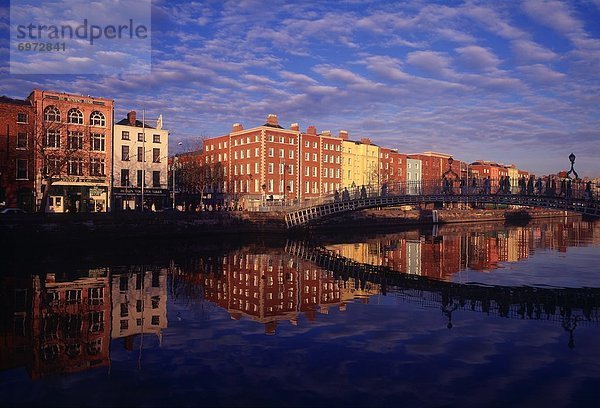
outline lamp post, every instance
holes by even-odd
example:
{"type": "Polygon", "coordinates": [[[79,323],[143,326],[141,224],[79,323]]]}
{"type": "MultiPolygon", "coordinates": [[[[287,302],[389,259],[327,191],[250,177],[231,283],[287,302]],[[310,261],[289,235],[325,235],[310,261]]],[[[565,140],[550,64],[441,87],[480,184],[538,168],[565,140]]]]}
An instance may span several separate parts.
{"type": "Polygon", "coordinates": [[[176,207],[175,201],[176,195],[175,189],[176,177],[176,173],[175,175],[176,170],[176,166],[178,161],[178,157],[174,155],[172,166],[172,208],[175,209],[176,207]]]}
{"type": "Polygon", "coordinates": [[[571,178],[570,174],[573,173],[575,177],[575,180],[579,180],[579,178],[578,174],[574,169],[574,164],[576,157],[572,152],[569,156],[569,159],[571,163],[571,167],[569,171],[567,173],[566,177],[570,179],[571,178]]]}

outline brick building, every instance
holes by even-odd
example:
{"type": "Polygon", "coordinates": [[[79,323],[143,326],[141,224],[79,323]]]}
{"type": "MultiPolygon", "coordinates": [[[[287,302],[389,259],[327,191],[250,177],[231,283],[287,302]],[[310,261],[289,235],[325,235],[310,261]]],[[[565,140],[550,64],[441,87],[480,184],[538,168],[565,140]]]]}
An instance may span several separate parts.
{"type": "Polygon", "coordinates": [[[280,126],[276,115],[270,114],[262,126],[246,129],[239,123],[234,124],[229,134],[204,140],[203,158],[205,163],[212,164],[221,163],[224,167],[225,180],[222,187],[209,193],[220,198],[214,204],[226,204],[233,202],[246,208],[255,207],[266,201],[287,203],[333,193],[334,189],[340,189],[341,165],[341,139],[333,136],[328,132],[317,134],[316,128],[310,126],[306,132],[301,132],[298,124],[292,124],[288,130],[280,126]]]}
{"type": "Polygon", "coordinates": [[[33,106],[29,100],[21,100],[4,97],[0,97],[0,208],[7,207],[17,207],[29,211],[34,211],[34,181],[35,173],[33,156],[33,139],[35,120],[33,106]]]}
{"type": "Polygon", "coordinates": [[[28,97],[34,109],[35,125],[32,147],[34,156],[36,207],[43,206],[47,212],[106,212],[110,208],[112,153],[113,110],[114,104],[113,100],[72,94],[44,91],[35,89],[28,97]]]}

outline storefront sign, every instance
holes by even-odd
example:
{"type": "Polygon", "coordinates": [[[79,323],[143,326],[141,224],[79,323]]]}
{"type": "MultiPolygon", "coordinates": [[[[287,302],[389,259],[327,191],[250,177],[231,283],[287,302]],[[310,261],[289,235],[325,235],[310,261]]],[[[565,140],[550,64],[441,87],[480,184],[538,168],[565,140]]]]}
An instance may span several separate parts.
{"type": "Polygon", "coordinates": [[[101,188],[95,187],[91,187],[89,190],[89,192],[90,196],[97,197],[103,196],[105,192],[105,190],[101,188]]]}

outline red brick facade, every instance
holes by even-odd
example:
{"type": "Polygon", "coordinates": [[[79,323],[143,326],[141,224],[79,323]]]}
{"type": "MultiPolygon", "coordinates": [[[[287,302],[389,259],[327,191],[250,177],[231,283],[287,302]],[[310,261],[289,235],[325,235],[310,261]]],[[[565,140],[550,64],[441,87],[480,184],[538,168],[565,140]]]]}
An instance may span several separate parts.
{"type": "Polygon", "coordinates": [[[34,211],[34,182],[35,172],[33,156],[33,137],[35,121],[34,111],[30,101],[0,97],[0,207],[17,207],[29,211],[34,211]]]}

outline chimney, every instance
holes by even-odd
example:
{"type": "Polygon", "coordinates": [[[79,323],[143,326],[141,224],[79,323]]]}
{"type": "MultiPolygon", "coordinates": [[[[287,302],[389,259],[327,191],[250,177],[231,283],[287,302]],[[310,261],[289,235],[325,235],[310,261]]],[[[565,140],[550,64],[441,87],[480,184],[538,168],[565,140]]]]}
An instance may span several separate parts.
{"type": "Polygon", "coordinates": [[[267,124],[269,125],[278,126],[278,120],[277,115],[273,114],[269,114],[267,117],[267,124]]]}
{"type": "Polygon", "coordinates": [[[370,145],[371,143],[371,142],[370,138],[361,138],[360,142],[363,144],[370,145]]]}
{"type": "Polygon", "coordinates": [[[232,127],[232,132],[237,132],[243,130],[243,128],[242,124],[238,123],[234,123],[232,127]]]}
{"type": "Polygon", "coordinates": [[[311,135],[315,135],[317,134],[317,130],[316,127],[311,125],[311,126],[308,127],[306,133],[311,135]]]}
{"type": "Polygon", "coordinates": [[[293,123],[290,125],[290,129],[294,131],[299,131],[299,124],[297,123],[293,123]]]}
{"type": "Polygon", "coordinates": [[[127,115],[127,120],[129,125],[131,126],[135,126],[136,124],[136,111],[130,111],[127,115]]]}
{"type": "Polygon", "coordinates": [[[349,137],[348,132],[349,131],[341,130],[340,129],[339,135],[340,139],[344,140],[348,140],[349,137]]]}
{"type": "Polygon", "coordinates": [[[331,136],[331,131],[329,130],[325,130],[321,132],[321,136],[331,136]]]}

